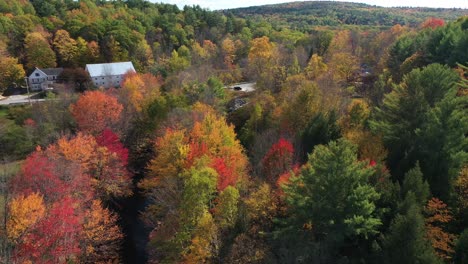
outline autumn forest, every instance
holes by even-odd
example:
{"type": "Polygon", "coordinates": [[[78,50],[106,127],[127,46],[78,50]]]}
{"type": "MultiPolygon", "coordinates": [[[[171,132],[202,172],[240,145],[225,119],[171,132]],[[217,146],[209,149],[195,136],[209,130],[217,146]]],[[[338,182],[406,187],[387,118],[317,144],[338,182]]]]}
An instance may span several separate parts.
{"type": "Polygon", "coordinates": [[[0,106],[0,263],[364,263],[405,264],[468,263],[468,38],[468,9],[384,8],[364,4],[333,2],[302,2],[214,11],[195,6],[178,6],[141,0],[0,0],[0,94],[0,103],[18,93],[30,95],[29,101],[0,106]],[[136,70],[127,72],[119,85],[112,88],[98,87],[85,69],[86,64],[131,62],[136,70]],[[53,88],[31,94],[26,79],[35,69],[63,68],[53,88]]]}

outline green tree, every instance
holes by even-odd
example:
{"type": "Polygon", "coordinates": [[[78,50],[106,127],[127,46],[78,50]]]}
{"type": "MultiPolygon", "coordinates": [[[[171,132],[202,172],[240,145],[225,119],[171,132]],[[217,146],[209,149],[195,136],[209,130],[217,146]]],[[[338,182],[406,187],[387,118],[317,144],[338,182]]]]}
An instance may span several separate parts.
{"type": "Polygon", "coordinates": [[[424,206],[430,196],[429,184],[423,179],[423,176],[418,163],[414,168],[410,170],[405,174],[405,178],[403,182],[401,190],[403,197],[406,197],[410,192],[414,194],[415,202],[421,206],[424,206]]]}
{"type": "MultiPolygon", "coordinates": [[[[414,264],[425,264],[440,263],[436,256],[434,251],[430,243],[426,238],[425,234],[424,219],[421,213],[420,205],[419,207],[414,200],[412,205],[407,209],[405,213],[397,215],[391,224],[389,234],[385,240],[384,246],[386,254],[385,257],[385,263],[414,264]]],[[[412,195],[407,196],[411,197],[412,195]]]]}
{"type": "Polygon", "coordinates": [[[416,167],[407,172],[401,189],[401,193],[403,200],[399,205],[398,212],[390,225],[389,232],[384,241],[384,259],[386,263],[400,263],[404,264],[417,263],[439,263],[434,250],[426,236],[425,222],[422,211],[430,195],[428,184],[423,180],[423,176],[417,164],[416,167]]]}
{"type": "Polygon", "coordinates": [[[221,193],[218,198],[219,203],[216,208],[216,219],[220,228],[229,228],[234,226],[236,222],[237,218],[239,198],[240,197],[239,192],[235,187],[227,186],[221,193]]]}
{"type": "Polygon", "coordinates": [[[283,185],[286,197],[286,202],[290,210],[289,225],[295,225],[296,229],[311,229],[316,237],[321,237],[330,242],[337,248],[343,246],[346,238],[362,238],[366,239],[377,233],[382,221],[376,217],[376,207],[374,203],[380,196],[368,182],[373,170],[367,166],[367,162],[359,162],[357,158],[356,147],[346,140],[331,141],[327,146],[323,145],[317,146],[299,175],[290,179],[290,184],[283,185]]]}
{"type": "Polygon", "coordinates": [[[56,66],[56,57],[48,42],[45,37],[42,36],[41,33],[35,32],[27,35],[24,42],[25,51],[27,63],[26,65],[28,69],[34,69],[35,67],[42,68],[51,68],[56,66]]]}
{"type": "Polygon", "coordinates": [[[456,251],[454,260],[456,264],[462,264],[467,262],[468,260],[468,229],[465,229],[461,234],[458,239],[456,245],[455,251],[456,251]]]}
{"type": "Polygon", "coordinates": [[[394,177],[401,182],[405,173],[419,160],[422,172],[429,183],[434,196],[444,199],[448,198],[450,188],[453,180],[457,174],[466,155],[467,110],[462,106],[466,104],[468,97],[457,97],[458,89],[456,83],[459,79],[455,72],[445,66],[433,64],[421,69],[415,69],[404,77],[402,83],[394,87],[393,91],[385,96],[382,106],[376,109],[375,119],[370,122],[372,128],[377,132],[382,134],[385,146],[388,150],[387,163],[394,177]]]}

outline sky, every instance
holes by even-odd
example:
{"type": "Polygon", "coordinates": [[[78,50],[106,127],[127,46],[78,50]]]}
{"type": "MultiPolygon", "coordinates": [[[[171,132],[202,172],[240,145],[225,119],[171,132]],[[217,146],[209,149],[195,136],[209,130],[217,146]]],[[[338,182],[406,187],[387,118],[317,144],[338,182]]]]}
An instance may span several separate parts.
{"type": "MultiPolygon", "coordinates": [[[[204,8],[209,8],[210,10],[227,9],[232,8],[253,6],[271,4],[288,2],[292,2],[295,0],[223,0],[150,0],[153,2],[161,2],[175,4],[181,8],[186,5],[199,5],[204,8]]],[[[468,0],[350,0],[342,0],[340,1],[353,2],[357,2],[380,6],[400,6],[423,7],[432,7],[455,8],[468,8],[468,0]]]]}

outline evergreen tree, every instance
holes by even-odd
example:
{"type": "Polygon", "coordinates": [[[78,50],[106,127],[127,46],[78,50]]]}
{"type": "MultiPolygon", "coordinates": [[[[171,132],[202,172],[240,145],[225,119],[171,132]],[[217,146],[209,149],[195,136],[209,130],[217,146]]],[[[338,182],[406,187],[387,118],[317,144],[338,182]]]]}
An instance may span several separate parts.
{"type": "Polygon", "coordinates": [[[426,236],[426,232],[424,218],[422,214],[422,209],[426,202],[430,194],[428,184],[423,181],[422,174],[417,164],[416,167],[410,170],[406,175],[401,189],[404,200],[399,206],[398,213],[391,223],[388,236],[384,239],[384,250],[385,254],[384,260],[386,263],[413,264],[418,263],[422,264],[439,263],[439,261],[435,254],[435,252],[426,236]]]}
{"type": "Polygon", "coordinates": [[[458,78],[455,72],[445,66],[437,64],[432,64],[422,69],[416,69],[405,76],[400,84],[394,87],[393,91],[386,96],[381,107],[376,109],[375,119],[370,122],[372,128],[383,135],[383,139],[388,151],[387,163],[394,177],[401,182],[405,173],[419,160],[422,172],[429,183],[434,195],[443,199],[447,198],[452,179],[457,174],[466,155],[466,142],[465,135],[467,131],[467,110],[463,107],[468,97],[457,97],[458,89],[456,85],[458,78]]]}
{"type": "Polygon", "coordinates": [[[376,216],[376,208],[374,203],[380,196],[368,182],[373,170],[364,162],[357,161],[356,147],[346,140],[331,141],[327,146],[319,145],[309,157],[309,161],[299,175],[291,178],[291,183],[285,186],[286,203],[289,207],[291,215],[287,220],[288,228],[299,231],[299,237],[308,240],[315,235],[318,242],[322,241],[338,249],[344,245],[346,239],[367,239],[378,232],[381,221],[376,216]],[[312,231],[313,236],[301,236],[308,231],[312,231]]]}
{"type": "Polygon", "coordinates": [[[465,229],[458,238],[455,250],[456,251],[454,260],[456,264],[460,264],[467,263],[468,261],[468,229],[465,229]]]}

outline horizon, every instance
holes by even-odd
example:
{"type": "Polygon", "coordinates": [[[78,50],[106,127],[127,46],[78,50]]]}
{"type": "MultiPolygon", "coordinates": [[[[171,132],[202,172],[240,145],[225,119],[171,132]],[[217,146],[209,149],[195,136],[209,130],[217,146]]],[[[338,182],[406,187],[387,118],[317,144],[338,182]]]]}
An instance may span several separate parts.
{"type": "MultiPolygon", "coordinates": [[[[236,1],[220,0],[151,0],[151,2],[159,2],[177,5],[181,9],[185,6],[190,6],[197,5],[212,10],[232,9],[246,7],[267,5],[294,2],[308,2],[306,1],[271,0],[240,0],[236,1]]],[[[347,2],[362,3],[374,6],[387,7],[416,7],[439,8],[455,8],[468,9],[468,0],[462,0],[441,1],[433,0],[396,0],[392,1],[382,0],[342,0],[340,1],[330,0],[325,1],[340,2],[347,2]]]]}

